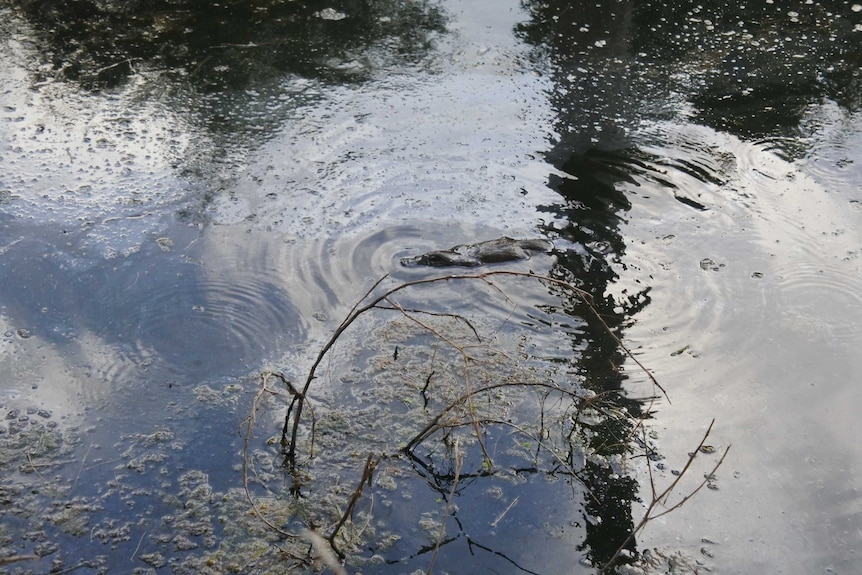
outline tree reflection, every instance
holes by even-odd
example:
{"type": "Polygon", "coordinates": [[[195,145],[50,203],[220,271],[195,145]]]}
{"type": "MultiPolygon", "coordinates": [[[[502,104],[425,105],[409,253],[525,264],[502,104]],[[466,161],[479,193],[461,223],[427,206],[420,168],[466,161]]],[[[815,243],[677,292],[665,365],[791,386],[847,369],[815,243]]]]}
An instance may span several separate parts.
{"type": "MultiPolygon", "coordinates": [[[[630,204],[625,192],[646,179],[672,189],[652,168],[660,161],[639,149],[630,135],[642,121],[678,118],[682,109],[691,110],[695,120],[716,129],[751,138],[796,134],[807,108],[826,97],[851,110],[859,108],[862,13],[843,2],[819,2],[789,8],[771,3],[703,5],[696,2],[605,1],[584,6],[556,0],[537,2],[523,2],[532,18],[518,29],[524,39],[535,46],[536,58],[554,80],[549,96],[556,114],[555,131],[559,135],[546,157],[556,170],[547,184],[561,196],[560,203],[544,208],[566,225],[547,229],[580,247],[561,255],[556,273],[577,282],[593,295],[594,303],[609,326],[619,335],[634,315],[649,303],[648,287],[634,294],[609,295],[609,289],[617,281],[626,245],[619,227],[630,204]]],[[[637,496],[635,481],[604,466],[588,463],[583,478],[592,496],[586,499],[587,537],[582,547],[595,564],[604,564],[633,529],[631,507],[637,496]]],[[[640,403],[625,396],[622,349],[599,325],[572,335],[577,367],[587,386],[629,412],[642,416],[640,403]]],[[[611,439],[629,437],[630,429],[619,429],[625,421],[611,420],[593,430],[607,454],[624,451],[626,446],[611,439]]],[[[589,322],[590,314],[571,301],[572,312],[589,322]]],[[[677,196],[678,200],[695,209],[705,209],[699,203],[677,196]]]]}
{"type": "Polygon", "coordinates": [[[24,0],[18,5],[44,41],[43,54],[49,66],[38,74],[72,80],[91,90],[117,87],[135,73],[163,75],[170,83],[187,83],[205,91],[238,90],[271,82],[287,74],[343,81],[366,77],[373,66],[392,58],[407,62],[420,59],[430,44],[432,32],[443,31],[443,13],[427,2],[404,3],[391,0],[345,0],[333,2],[284,2],[280,0],[231,1],[218,3],[178,0],[147,2],[24,0]]]}
{"type": "MultiPolygon", "coordinates": [[[[649,303],[648,287],[636,293],[616,297],[608,292],[618,278],[613,266],[624,252],[625,244],[619,229],[621,213],[630,208],[627,198],[615,185],[635,168],[623,150],[614,154],[589,150],[562,163],[559,168],[571,175],[571,179],[552,178],[550,184],[563,198],[563,203],[545,208],[569,223],[564,229],[547,230],[585,248],[562,253],[554,273],[580,282],[583,289],[591,293],[594,306],[614,335],[621,338],[623,329],[633,316],[649,303]]],[[[582,547],[595,566],[606,564],[633,530],[632,504],[637,498],[637,482],[606,465],[588,461],[581,478],[586,487],[585,508],[586,538],[582,547]]],[[[626,396],[624,388],[626,374],[621,368],[626,356],[612,334],[596,321],[583,302],[570,298],[570,312],[587,321],[589,328],[571,334],[577,370],[587,388],[602,396],[604,401],[616,408],[623,408],[638,419],[646,416],[640,401],[626,396]]],[[[632,447],[631,440],[634,423],[633,419],[606,418],[580,431],[589,435],[583,439],[599,454],[608,457],[628,454],[632,447]]],[[[628,546],[633,551],[635,542],[631,541],[628,546]]]]}
{"type": "MultiPolygon", "coordinates": [[[[610,295],[610,288],[618,278],[615,269],[625,252],[625,242],[620,230],[624,212],[632,207],[620,184],[634,182],[643,170],[636,153],[627,142],[626,129],[634,122],[633,93],[637,88],[630,75],[629,41],[633,15],[633,2],[608,3],[607,10],[577,9],[565,2],[528,4],[533,17],[520,32],[550,58],[555,87],[550,97],[557,116],[555,128],[560,137],[547,156],[561,175],[551,175],[548,185],[561,195],[561,202],[544,209],[566,223],[564,227],[547,230],[581,247],[561,254],[554,273],[577,282],[592,295],[593,304],[613,335],[597,322],[581,302],[570,299],[570,312],[587,321],[589,328],[571,334],[577,371],[587,387],[617,409],[623,408],[637,418],[644,417],[640,401],[625,396],[624,351],[613,336],[621,337],[623,328],[637,312],[649,303],[648,287],[635,294],[610,295]]],[[[637,499],[637,482],[606,463],[586,462],[581,479],[586,487],[584,514],[586,536],[581,548],[596,567],[607,564],[633,531],[632,503],[637,499]]],[[[585,439],[599,454],[609,457],[624,455],[631,450],[632,419],[606,418],[581,429],[585,439]]],[[[636,542],[632,540],[625,546],[633,552],[636,542]]]]}
{"type": "Polygon", "coordinates": [[[132,111],[156,104],[179,124],[188,126],[195,144],[176,162],[192,177],[214,178],[224,166],[225,173],[236,173],[237,159],[246,156],[298,115],[297,109],[323,98],[329,85],[359,84],[387,70],[421,68],[427,64],[435,38],[445,31],[445,14],[430,0],[403,3],[397,0],[350,0],[297,2],[278,0],[231,0],[216,3],[191,0],[168,0],[123,2],[111,0],[13,0],[11,12],[15,22],[6,28],[26,39],[30,83],[38,91],[54,84],[50,97],[62,108],[73,108],[88,97],[119,99],[116,108],[132,111]],[[69,102],[59,102],[70,93],[69,102]]]}
{"type": "Polygon", "coordinates": [[[862,11],[851,7],[850,2],[826,1],[788,5],[777,3],[732,3],[715,6],[686,1],[668,3],[648,2],[638,7],[632,43],[640,58],[669,73],[680,72],[677,78],[696,110],[695,119],[700,123],[744,137],[795,136],[809,106],[827,98],[850,110],[859,108],[862,97],[859,70],[862,63],[862,11]]]}

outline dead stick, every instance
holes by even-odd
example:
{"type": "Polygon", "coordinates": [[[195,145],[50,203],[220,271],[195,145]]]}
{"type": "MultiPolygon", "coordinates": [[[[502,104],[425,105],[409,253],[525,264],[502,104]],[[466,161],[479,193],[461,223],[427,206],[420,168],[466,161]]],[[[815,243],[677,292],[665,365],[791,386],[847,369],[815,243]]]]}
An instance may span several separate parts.
{"type": "Polygon", "coordinates": [[[345,511],[340,520],[327,539],[333,550],[342,558],[346,556],[337,547],[335,543],[335,538],[340,530],[352,514],[355,506],[359,500],[366,485],[371,486],[373,472],[381,459],[381,455],[374,458],[373,453],[369,453],[366,460],[362,476],[358,485],[351,498],[345,511]]]}

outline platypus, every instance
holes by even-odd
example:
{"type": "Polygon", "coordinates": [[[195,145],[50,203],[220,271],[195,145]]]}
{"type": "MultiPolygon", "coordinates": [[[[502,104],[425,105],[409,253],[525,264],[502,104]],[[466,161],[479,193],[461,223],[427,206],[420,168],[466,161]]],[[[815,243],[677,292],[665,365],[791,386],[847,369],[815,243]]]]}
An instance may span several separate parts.
{"type": "Polygon", "coordinates": [[[553,250],[553,245],[550,241],[542,239],[528,239],[518,240],[507,237],[471,244],[456,245],[448,250],[433,251],[417,256],[400,259],[403,266],[421,266],[444,267],[453,266],[474,267],[487,264],[529,259],[535,253],[545,253],[553,250]]]}

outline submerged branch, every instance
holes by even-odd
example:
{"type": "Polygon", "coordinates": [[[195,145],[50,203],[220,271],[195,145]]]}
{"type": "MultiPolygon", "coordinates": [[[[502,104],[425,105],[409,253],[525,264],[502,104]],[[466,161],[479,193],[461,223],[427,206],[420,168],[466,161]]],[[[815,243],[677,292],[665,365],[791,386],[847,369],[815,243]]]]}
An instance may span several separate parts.
{"type": "Polygon", "coordinates": [[[370,452],[367,457],[361,478],[357,487],[353,493],[346,509],[341,518],[327,539],[331,547],[342,559],[346,556],[339,550],[335,543],[335,539],[341,529],[345,523],[352,515],[356,504],[361,497],[365,486],[371,486],[373,473],[383,456],[374,457],[370,452]]]}
{"type": "MultiPolygon", "coordinates": [[[[588,323],[608,335],[615,345],[643,371],[654,386],[653,402],[663,395],[670,403],[667,391],[624,343],[602,316],[589,293],[568,281],[534,273],[501,270],[433,277],[409,281],[384,289],[380,287],[389,276],[382,276],[355,304],[318,351],[300,388],[295,386],[281,374],[266,372],[261,377],[261,387],[255,398],[252,412],[247,420],[243,454],[243,481],[246,495],[255,513],[269,528],[285,537],[303,537],[313,542],[319,555],[325,559],[329,550],[343,561],[347,556],[339,546],[345,538],[339,535],[350,520],[380,461],[387,456],[398,460],[397,453],[369,452],[357,485],[348,499],[346,507],[327,535],[289,533],[268,521],[254,503],[248,484],[248,448],[256,413],[264,397],[275,393],[267,387],[268,377],[279,379],[291,394],[281,433],[281,443],[285,466],[295,474],[298,443],[305,409],[313,381],[318,377],[318,371],[336,344],[360,317],[375,310],[398,312],[410,323],[455,351],[464,366],[450,367],[464,386],[453,400],[449,395],[446,405],[428,414],[431,418],[398,450],[415,461],[414,449],[440,431],[445,431],[444,442],[454,441],[455,453],[454,477],[435,543],[427,570],[430,575],[441,544],[445,544],[445,527],[459,483],[474,476],[461,474],[465,456],[461,451],[457,429],[472,426],[475,441],[484,456],[483,472],[491,473],[491,457],[483,438],[488,426],[505,426],[536,445],[532,470],[537,471],[547,464],[550,473],[562,472],[578,479],[593,504],[603,503],[578,468],[576,443],[582,435],[595,455],[631,454],[633,449],[643,449],[649,471],[651,498],[643,517],[599,572],[606,573],[616,564],[620,555],[649,522],[682,506],[701,489],[724,461],[726,449],[705,481],[668,508],[660,511],[657,506],[665,505],[691,467],[695,455],[690,457],[680,474],[663,490],[658,489],[648,460],[652,450],[646,440],[644,421],[651,412],[632,418],[624,408],[617,409],[607,397],[610,392],[588,396],[552,382],[520,376],[504,371],[495,383],[487,383],[492,376],[475,377],[474,369],[497,365],[483,359],[481,348],[512,363],[517,361],[503,350],[500,354],[484,343],[476,324],[462,314],[429,311],[401,305],[396,296],[409,290],[442,283],[479,282],[511,301],[497,280],[503,278],[533,281],[562,290],[587,310],[588,323]],[[497,389],[539,390],[542,411],[537,433],[530,425],[508,420],[493,410],[497,389]],[[556,416],[559,427],[554,439],[548,439],[553,428],[545,423],[545,402],[550,394],[559,394],[559,401],[572,401],[556,416]],[[433,323],[433,317],[452,319],[465,325],[473,335],[454,336],[446,332],[445,325],[433,323]],[[552,444],[556,440],[569,444],[568,451],[552,444]],[[484,384],[473,387],[471,379],[484,380],[484,384]],[[608,434],[612,435],[613,444],[601,442],[608,434]],[[638,442],[639,433],[644,435],[644,442],[638,442]]],[[[421,390],[427,410],[429,389],[436,369],[430,365],[421,390]]],[[[311,446],[308,457],[313,458],[315,418],[312,409],[311,446]]],[[[694,453],[702,448],[713,427],[711,423],[694,453]]],[[[399,348],[396,344],[392,361],[398,361],[399,348]]],[[[511,509],[513,502],[498,519],[511,509]]]]}
{"type": "Polygon", "coordinates": [[[446,501],[436,538],[433,552],[425,575],[431,575],[434,563],[438,554],[445,532],[446,523],[451,511],[453,505],[453,501],[460,480],[460,476],[463,463],[463,455],[460,450],[457,440],[454,445],[455,466],[454,479],[446,501]]]}
{"type": "Polygon", "coordinates": [[[393,303],[392,296],[410,288],[429,285],[443,282],[480,281],[496,290],[502,291],[491,279],[497,277],[510,277],[533,280],[561,287],[581,300],[602,328],[625,353],[646,375],[670,402],[667,392],[659,383],[655,377],[622,342],[605,321],[595,306],[589,293],[569,282],[545,275],[540,275],[532,273],[501,270],[473,274],[447,275],[404,282],[372,298],[372,294],[389,275],[382,276],[353,307],[345,318],[322,347],[311,366],[302,389],[295,394],[285,418],[282,436],[282,444],[286,446],[286,460],[290,466],[295,464],[297,442],[304,404],[312,382],[316,376],[317,370],[325,357],[345,331],[363,314],[374,309],[396,309],[405,314],[409,311],[393,303]],[[393,308],[382,305],[383,301],[387,303],[393,308]],[[290,439],[286,438],[290,429],[290,439]]]}

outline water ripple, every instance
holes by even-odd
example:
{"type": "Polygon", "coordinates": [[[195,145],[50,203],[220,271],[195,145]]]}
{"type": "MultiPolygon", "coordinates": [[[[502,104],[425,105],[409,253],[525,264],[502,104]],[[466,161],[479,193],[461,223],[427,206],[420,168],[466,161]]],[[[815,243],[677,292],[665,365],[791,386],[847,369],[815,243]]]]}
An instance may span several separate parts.
{"type": "Polygon", "coordinates": [[[824,338],[830,343],[857,341],[862,329],[862,324],[848,320],[847,312],[862,309],[862,278],[859,273],[858,262],[793,261],[777,267],[774,295],[778,300],[785,327],[806,331],[814,338],[824,338]]]}
{"type": "Polygon", "coordinates": [[[96,368],[102,377],[123,379],[133,374],[151,380],[199,380],[208,376],[236,375],[258,368],[260,363],[297,339],[302,330],[300,318],[284,290],[266,276],[246,271],[209,277],[189,266],[157,270],[158,264],[139,265],[123,270],[108,283],[97,299],[100,309],[92,311],[95,333],[116,349],[116,354],[105,357],[106,363],[96,368]]]}
{"type": "Polygon", "coordinates": [[[862,131],[858,128],[860,124],[858,112],[854,114],[846,112],[834,104],[825,103],[813,110],[808,120],[809,128],[814,132],[807,152],[801,163],[805,172],[831,192],[843,193],[858,201],[861,188],[859,184],[862,173],[862,167],[858,160],[858,151],[862,146],[862,131]]]}
{"type": "MultiPolygon", "coordinates": [[[[417,221],[346,234],[323,242],[306,242],[294,245],[282,252],[277,267],[284,270],[285,287],[309,331],[307,339],[290,349],[282,363],[289,369],[301,370],[357,302],[382,278],[374,293],[378,295],[402,283],[441,276],[469,274],[493,270],[511,270],[547,273],[555,261],[552,255],[539,254],[529,260],[489,266],[480,269],[407,267],[400,265],[400,258],[433,250],[446,249],[455,244],[482,241],[504,235],[499,229],[462,224],[442,225],[417,221]]],[[[536,337],[547,331],[547,323],[555,320],[545,318],[541,309],[561,306],[559,298],[527,281],[495,279],[499,287],[493,287],[478,281],[450,281],[412,288],[399,293],[395,299],[403,306],[438,313],[457,313],[485,327],[488,333],[513,332],[512,325],[519,325],[518,330],[535,326],[536,337]]],[[[342,343],[356,338],[355,325],[342,343]]],[[[364,334],[361,345],[379,345],[367,339],[370,335],[364,334]]],[[[392,319],[389,313],[367,315],[392,319]]]]}

